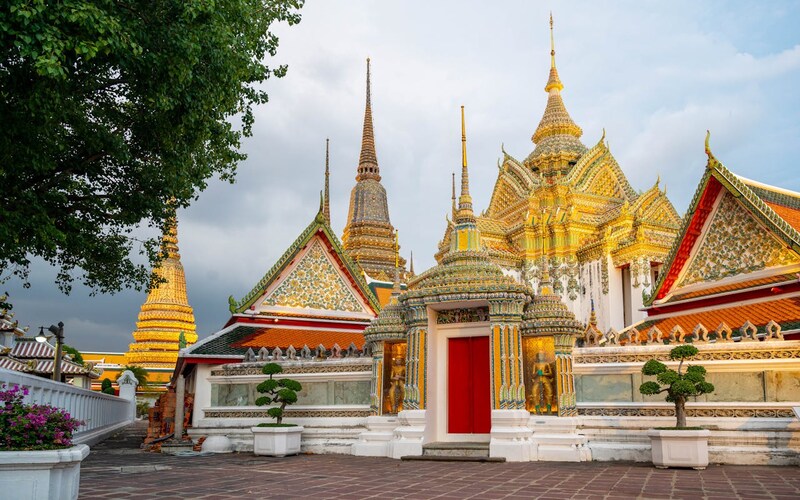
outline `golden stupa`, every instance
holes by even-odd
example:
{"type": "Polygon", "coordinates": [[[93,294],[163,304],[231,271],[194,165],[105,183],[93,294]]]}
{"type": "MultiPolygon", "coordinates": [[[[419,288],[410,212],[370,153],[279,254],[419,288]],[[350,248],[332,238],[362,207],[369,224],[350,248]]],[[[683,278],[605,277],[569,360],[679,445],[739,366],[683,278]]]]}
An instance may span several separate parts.
{"type": "Polygon", "coordinates": [[[151,289],[145,302],[141,308],[133,335],[135,342],[129,345],[129,350],[125,355],[125,363],[150,368],[173,369],[177,360],[179,349],[195,343],[197,338],[195,321],[192,308],[188,303],[185,276],[178,249],[177,222],[174,222],[162,238],[162,250],[166,252],[166,257],[154,271],[153,275],[163,281],[151,289]]]}

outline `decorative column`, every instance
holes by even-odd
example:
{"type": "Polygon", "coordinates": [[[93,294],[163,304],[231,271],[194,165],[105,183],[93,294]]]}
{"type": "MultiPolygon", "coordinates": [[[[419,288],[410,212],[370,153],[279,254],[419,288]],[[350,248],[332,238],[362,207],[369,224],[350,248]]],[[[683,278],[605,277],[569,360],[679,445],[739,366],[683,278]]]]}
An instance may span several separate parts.
{"type": "Polygon", "coordinates": [[[558,404],[558,416],[578,416],[574,383],[572,352],[573,346],[575,340],[575,336],[572,332],[568,333],[554,335],[557,376],[558,404]]]}
{"type": "Polygon", "coordinates": [[[404,409],[413,410],[421,410],[426,408],[426,385],[427,335],[427,311],[425,305],[419,305],[410,308],[408,321],[411,326],[407,336],[406,379],[403,404],[404,409]]]}
{"type": "Polygon", "coordinates": [[[406,324],[410,326],[407,334],[406,363],[406,379],[404,389],[403,410],[398,413],[400,426],[395,428],[393,437],[388,449],[388,457],[398,459],[404,456],[422,456],[422,448],[426,425],[426,398],[427,394],[426,383],[428,348],[427,344],[428,340],[427,308],[424,303],[413,300],[412,304],[407,303],[406,316],[406,324]]]}
{"type": "Polygon", "coordinates": [[[492,421],[490,444],[490,457],[503,457],[509,461],[529,461],[531,457],[531,431],[527,426],[529,414],[525,409],[525,390],[523,374],[523,361],[521,335],[521,326],[523,310],[525,303],[524,296],[519,297],[505,295],[495,300],[489,299],[489,307],[491,327],[490,346],[491,355],[492,421]]]}
{"type": "Polygon", "coordinates": [[[372,344],[372,372],[370,392],[370,415],[373,416],[381,415],[383,407],[383,385],[384,363],[384,341],[374,341],[372,344]]]}

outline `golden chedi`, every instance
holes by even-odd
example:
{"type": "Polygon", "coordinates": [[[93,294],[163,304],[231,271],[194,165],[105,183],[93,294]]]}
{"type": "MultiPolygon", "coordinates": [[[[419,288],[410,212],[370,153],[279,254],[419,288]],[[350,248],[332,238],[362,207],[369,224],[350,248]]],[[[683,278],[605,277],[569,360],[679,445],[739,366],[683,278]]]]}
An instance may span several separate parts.
{"type": "Polygon", "coordinates": [[[151,289],[145,302],[141,308],[133,335],[135,342],[130,345],[125,357],[126,363],[149,368],[165,368],[172,369],[175,365],[180,348],[193,344],[197,341],[196,326],[192,308],[188,303],[186,291],[186,280],[178,249],[177,223],[173,223],[162,239],[162,248],[166,253],[166,257],[154,271],[153,275],[163,281],[151,289]]]}

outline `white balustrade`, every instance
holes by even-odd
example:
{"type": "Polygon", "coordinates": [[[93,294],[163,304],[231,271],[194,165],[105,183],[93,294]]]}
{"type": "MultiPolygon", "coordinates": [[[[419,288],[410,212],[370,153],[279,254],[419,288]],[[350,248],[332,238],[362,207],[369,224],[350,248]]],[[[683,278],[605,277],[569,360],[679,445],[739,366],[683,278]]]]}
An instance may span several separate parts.
{"type": "Polygon", "coordinates": [[[84,422],[72,439],[75,444],[94,444],[107,437],[117,430],[132,422],[135,414],[135,399],[127,399],[89,390],[24,373],[0,369],[0,385],[5,384],[6,389],[16,386],[28,389],[29,394],[23,398],[26,403],[47,404],[63,409],[73,417],[84,422]]]}

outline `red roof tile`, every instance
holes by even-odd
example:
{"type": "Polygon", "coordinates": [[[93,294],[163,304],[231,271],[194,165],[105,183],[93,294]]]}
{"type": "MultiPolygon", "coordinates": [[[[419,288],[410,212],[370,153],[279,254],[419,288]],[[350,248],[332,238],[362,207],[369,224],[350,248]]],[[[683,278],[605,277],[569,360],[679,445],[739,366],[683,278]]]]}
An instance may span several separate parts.
{"type": "Polygon", "coordinates": [[[347,349],[352,342],[360,349],[365,345],[363,334],[350,331],[327,331],[303,329],[275,328],[262,328],[232,345],[232,347],[247,347],[257,349],[262,347],[287,349],[290,345],[300,350],[305,344],[312,350],[321,344],[327,349],[332,348],[334,344],[338,344],[340,348],[347,349]]]}
{"type": "Polygon", "coordinates": [[[796,230],[800,231],[800,210],[792,208],[782,205],[776,203],[766,202],[767,205],[771,208],[782,218],[790,225],[796,230]]]}

